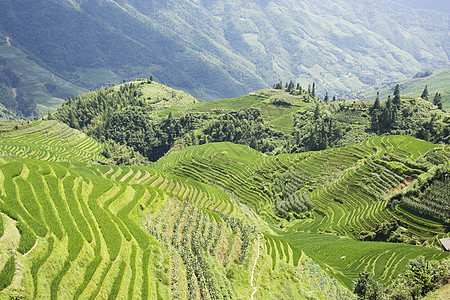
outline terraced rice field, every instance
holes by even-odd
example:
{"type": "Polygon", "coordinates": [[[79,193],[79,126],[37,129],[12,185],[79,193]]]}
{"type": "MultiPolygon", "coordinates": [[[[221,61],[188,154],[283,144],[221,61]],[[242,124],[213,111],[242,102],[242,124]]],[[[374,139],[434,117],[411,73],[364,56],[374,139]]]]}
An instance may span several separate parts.
{"type": "Polygon", "coordinates": [[[105,298],[164,297],[168,295],[168,285],[160,282],[158,272],[164,271],[154,262],[167,260],[166,254],[159,244],[147,232],[137,220],[142,219],[145,213],[167,200],[167,196],[150,187],[139,185],[128,185],[97,177],[82,174],[60,165],[36,160],[14,159],[0,167],[2,175],[2,191],[0,202],[4,223],[9,224],[16,223],[16,227],[12,226],[5,226],[3,237],[14,237],[2,255],[2,261],[12,254],[16,261],[16,271],[11,283],[5,290],[6,294],[13,293],[15,289],[29,287],[27,297],[32,298],[105,298]]]}
{"type": "Polygon", "coordinates": [[[48,161],[53,161],[57,162],[64,161],[73,161],[88,162],[106,159],[100,155],[101,145],[82,133],[56,121],[37,121],[30,127],[11,132],[5,133],[0,136],[0,157],[17,157],[30,158],[48,161]]]}
{"type": "MultiPolygon", "coordinates": [[[[222,295],[249,298],[252,292],[250,278],[258,247],[263,251],[254,268],[269,275],[256,277],[257,297],[268,296],[279,278],[295,278],[293,287],[310,290],[314,298],[345,299],[352,282],[362,270],[371,272],[375,279],[388,283],[401,273],[409,261],[422,255],[429,259],[445,259],[447,254],[434,249],[410,245],[374,242],[360,242],[355,239],[361,231],[373,229],[377,224],[396,218],[407,224],[412,232],[431,239],[447,235],[443,224],[395,207],[387,208],[387,199],[404,181],[417,178],[436,162],[448,159],[449,148],[434,145],[408,137],[396,136],[379,137],[353,146],[308,153],[267,156],[245,146],[228,143],[209,144],[187,148],[162,159],[149,167],[101,165],[101,146],[81,133],[53,121],[35,122],[29,127],[2,134],[0,142],[0,295],[23,295],[31,299],[104,298],[134,299],[199,298],[213,298],[222,295]],[[289,170],[294,170],[306,178],[302,190],[315,205],[313,217],[287,222],[276,215],[272,182],[274,177],[289,170]],[[262,243],[256,242],[259,233],[262,243]]],[[[306,296],[298,290],[289,290],[286,285],[285,293],[306,296]]]]}
{"type": "Polygon", "coordinates": [[[235,204],[228,194],[221,190],[213,186],[194,180],[163,173],[152,168],[115,166],[97,166],[95,169],[95,174],[117,181],[128,183],[144,185],[153,187],[163,191],[169,195],[183,201],[186,200],[198,206],[224,213],[232,216],[235,209],[235,204]]]}
{"type": "Polygon", "coordinates": [[[425,223],[387,208],[386,198],[402,183],[409,178],[416,178],[424,171],[407,164],[405,160],[416,160],[437,146],[410,137],[398,136],[376,138],[351,146],[311,153],[293,154],[285,154],[277,156],[266,156],[255,152],[247,147],[228,143],[208,144],[196,147],[189,147],[154,164],[155,168],[184,177],[191,178],[202,182],[215,184],[230,192],[242,202],[270,220],[277,220],[273,206],[272,195],[269,186],[274,175],[292,169],[308,178],[303,190],[308,192],[309,198],[315,205],[315,218],[297,222],[295,228],[304,231],[336,233],[340,235],[352,236],[373,228],[378,224],[397,217],[411,226],[412,230],[431,238],[436,234],[444,231],[443,224],[429,220],[425,223]]]}
{"type": "Polygon", "coordinates": [[[338,279],[348,287],[352,287],[352,280],[357,280],[359,272],[369,272],[376,280],[387,283],[404,271],[407,264],[412,260],[422,255],[427,259],[441,260],[449,257],[448,253],[434,249],[426,248],[422,246],[415,246],[398,243],[372,242],[360,242],[347,237],[341,237],[324,234],[316,234],[300,232],[282,234],[278,239],[283,243],[287,244],[293,249],[300,249],[308,256],[320,264],[323,269],[331,276],[338,279]]]}
{"type": "Polygon", "coordinates": [[[289,228],[288,233],[282,232],[278,235],[269,234],[265,235],[274,268],[278,260],[282,260],[296,265],[303,252],[315,259],[331,274],[351,288],[351,281],[357,278],[358,272],[370,271],[376,279],[388,283],[403,270],[409,261],[417,256],[424,255],[430,259],[441,259],[449,256],[437,250],[414,246],[385,243],[367,243],[354,240],[361,231],[369,230],[386,221],[397,219],[407,224],[411,232],[432,239],[447,231],[441,222],[410,214],[396,207],[388,209],[386,200],[395,189],[406,180],[416,178],[424,171],[421,157],[431,150],[441,147],[409,137],[397,136],[387,136],[377,138],[352,146],[311,153],[287,154],[276,156],[267,156],[255,154],[248,147],[226,143],[210,144],[188,148],[161,160],[154,167],[177,175],[215,184],[232,193],[238,200],[247,205],[270,222],[278,220],[273,209],[270,182],[275,174],[279,174],[291,169],[305,176],[307,180],[303,190],[308,192],[309,198],[315,205],[314,217],[296,221],[289,228]],[[357,250],[352,253],[351,264],[342,264],[339,259],[330,261],[330,255],[336,251],[326,249],[341,241],[340,253],[345,253],[345,244],[357,250]],[[337,235],[351,237],[343,240],[331,235],[319,235],[311,233],[330,233],[337,235]],[[393,267],[386,271],[385,267],[387,263],[393,267]],[[321,242],[322,236],[326,242],[321,242]]]}

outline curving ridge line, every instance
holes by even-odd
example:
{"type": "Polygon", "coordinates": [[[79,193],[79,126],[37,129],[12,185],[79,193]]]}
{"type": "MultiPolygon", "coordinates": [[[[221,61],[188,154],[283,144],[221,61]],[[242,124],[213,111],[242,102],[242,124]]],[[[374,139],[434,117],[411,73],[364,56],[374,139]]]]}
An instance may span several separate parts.
{"type": "Polygon", "coordinates": [[[257,257],[255,259],[254,265],[252,269],[251,281],[251,285],[253,290],[251,297],[252,300],[254,299],[254,294],[256,293],[257,289],[258,288],[253,285],[254,273],[258,258],[259,258],[260,254],[260,236],[258,233],[258,246],[257,257]]]}

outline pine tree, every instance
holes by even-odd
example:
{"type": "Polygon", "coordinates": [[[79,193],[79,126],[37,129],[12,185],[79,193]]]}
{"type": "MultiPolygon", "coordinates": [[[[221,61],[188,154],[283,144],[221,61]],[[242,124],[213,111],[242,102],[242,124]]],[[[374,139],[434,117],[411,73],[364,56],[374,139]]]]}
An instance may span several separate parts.
{"type": "Polygon", "coordinates": [[[293,91],[295,85],[294,84],[292,81],[290,81],[287,87],[287,91],[289,92],[293,91]]]}
{"type": "Polygon", "coordinates": [[[320,115],[320,108],[318,104],[317,103],[314,113],[314,118],[315,120],[319,119],[320,115]]]}
{"type": "Polygon", "coordinates": [[[433,100],[433,104],[437,106],[438,108],[442,110],[443,107],[441,93],[440,95],[437,91],[433,100]]]}
{"type": "Polygon", "coordinates": [[[283,85],[282,81],[279,82],[274,85],[274,89],[282,89],[283,85]]]}
{"type": "Polygon", "coordinates": [[[315,97],[315,83],[313,82],[312,86],[312,90],[311,95],[313,97],[315,97]]]}
{"type": "Polygon", "coordinates": [[[386,107],[388,110],[391,109],[392,105],[392,102],[391,97],[389,94],[388,99],[386,103],[386,107]]]}
{"type": "Polygon", "coordinates": [[[324,99],[324,102],[328,103],[329,101],[329,96],[327,91],[326,94],[326,95],[324,99]]]}
{"type": "Polygon", "coordinates": [[[425,100],[429,100],[428,97],[429,97],[429,93],[428,90],[427,85],[426,85],[423,92],[421,96],[421,98],[425,100]]]}
{"type": "Polygon", "coordinates": [[[397,84],[394,91],[394,95],[393,104],[395,105],[399,105],[397,106],[401,105],[400,90],[399,84],[397,84]]]}
{"type": "Polygon", "coordinates": [[[374,103],[373,108],[374,109],[380,109],[381,107],[379,96],[379,90],[377,93],[377,96],[374,103]]]}
{"type": "Polygon", "coordinates": [[[333,96],[332,102],[335,102],[337,100],[336,97],[337,96],[333,96]]]}

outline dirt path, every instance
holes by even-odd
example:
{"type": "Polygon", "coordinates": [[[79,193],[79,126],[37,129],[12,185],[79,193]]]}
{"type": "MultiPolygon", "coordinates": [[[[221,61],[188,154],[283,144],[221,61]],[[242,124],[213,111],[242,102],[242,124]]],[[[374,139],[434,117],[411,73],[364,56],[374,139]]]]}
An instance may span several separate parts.
{"type": "Polygon", "coordinates": [[[400,183],[396,188],[392,189],[386,197],[387,198],[389,198],[395,193],[404,187],[409,185],[413,182],[413,178],[409,177],[407,178],[406,178],[404,182],[400,183]]]}
{"type": "Polygon", "coordinates": [[[253,282],[255,269],[257,262],[258,259],[260,255],[260,237],[258,233],[258,249],[257,256],[255,260],[254,265],[252,269],[251,281],[251,285],[253,290],[251,297],[252,300],[254,299],[254,294],[256,293],[257,289],[258,288],[254,286],[253,282]]]}
{"type": "Polygon", "coordinates": [[[12,94],[14,99],[16,99],[17,95],[17,89],[16,88],[12,88],[12,94]]]}

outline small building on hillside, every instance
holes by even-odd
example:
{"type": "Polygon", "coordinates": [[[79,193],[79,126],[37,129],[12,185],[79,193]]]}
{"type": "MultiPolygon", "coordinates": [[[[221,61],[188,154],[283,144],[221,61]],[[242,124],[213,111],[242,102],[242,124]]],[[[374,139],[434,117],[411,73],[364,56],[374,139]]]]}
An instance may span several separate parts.
{"type": "Polygon", "coordinates": [[[444,250],[446,251],[450,251],[450,238],[443,238],[445,239],[440,239],[440,241],[444,250]]]}

